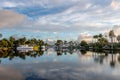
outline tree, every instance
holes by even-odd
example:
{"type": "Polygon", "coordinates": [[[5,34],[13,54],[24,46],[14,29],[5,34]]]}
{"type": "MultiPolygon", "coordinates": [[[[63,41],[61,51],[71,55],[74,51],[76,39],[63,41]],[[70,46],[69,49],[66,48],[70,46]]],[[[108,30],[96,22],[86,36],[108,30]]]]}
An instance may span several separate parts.
{"type": "Polygon", "coordinates": [[[0,43],[1,47],[9,47],[9,41],[5,38],[1,40],[0,43]]]}
{"type": "Polygon", "coordinates": [[[9,41],[14,42],[15,40],[15,38],[11,36],[9,39],[9,41]]]}
{"type": "Polygon", "coordinates": [[[115,36],[114,31],[112,29],[109,33],[109,36],[111,40],[111,43],[113,43],[113,39],[115,36]]]}
{"type": "Polygon", "coordinates": [[[40,46],[44,45],[44,41],[42,40],[38,40],[38,45],[40,46]]]}
{"type": "Polygon", "coordinates": [[[96,41],[97,43],[98,39],[103,37],[103,35],[101,34],[97,35],[94,35],[93,38],[97,40],[96,41]]]}
{"type": "Polygon", "coordinates": [[[84,46],[88,45],[86,41],[82,40],[84,41],[81,41],[81,44],[79,45],[84,46]]]}
{"type": "Polygon", "coordinates": [[[117,39],[120,44],[120,35],[119,36],[118,34],[117,39]]]}
{"type": "Polygon", "coordinates": [[[93,37],[95,40],[96,43],[99,36],[97,35],[95,35],[93,37]]]}
{"type": "Polygon", "coordinates": [[[98,39],[98,46],[102,48],[104,46],[108,44],[108,40],[106,38],[102,37],[98,39]]]}
{"type": "Polygon", "coordinates": [[[83,40],[83,42],[82,40],[80,44],[83,48],[88,49],[89,47],[86,41],[83,40]]]}
{"type": "Polygon", "coordinates": [[[30,40],[30,44],[33,45],[38,44],[38,43],[37,39],[34,38],[30,40]]]}
{"type": "Polygon", "coordinates": [[[11,36],[9,39],[10,45],[12,48],[14,46],[15,38],[11,36]]]}
{"type": "Polygon", "coordinates": [[[58,41],[54,44],[58,46],[63,44],[63,41],[61,40],[56,40],[58,41]]]}
{"type": "Polygon", "coordinates": [[[2,35],[0,32],[0,37],[1,39],[2,35]]]}
{"type": "Polygon", "coordinates": [[[109,36],[111,40],[111,45],[112,43],[111,47],[112,46],[111,48],[113,49],[113,39],[115,36],[114,31],[112,29],[109,33],[109,36]]]}
{"type": "Polygon", "coordinates": [[[72,41],[69,42],[70,46],[74,46],[74,42],[72,41]]]}
{"type": "Polygon", "coordinates": [[[102,34],[97,34],[99,35],[95,35],[92,37],[96,39],[96,42],[92,44],[95,49],[101,49],[106,45],[108,45],[108,41],[105,37],[104,38],[102,34]]]}
{"type": "Polygon", "coordinates": [[[18,40],[21,45],[24,45],[26,41],[26,37],[22,37],[24,38],[21,38],[18,40]]]}
{"type": "Polygon", "coordinates": [[[65,39],[64,44],[67,44],[67,41],[65,39]]]}
{"type": "Polygon", "coordinates": [[[104,36],[101,34],[99,34],[98,37],[101,38],[104,36]]]}

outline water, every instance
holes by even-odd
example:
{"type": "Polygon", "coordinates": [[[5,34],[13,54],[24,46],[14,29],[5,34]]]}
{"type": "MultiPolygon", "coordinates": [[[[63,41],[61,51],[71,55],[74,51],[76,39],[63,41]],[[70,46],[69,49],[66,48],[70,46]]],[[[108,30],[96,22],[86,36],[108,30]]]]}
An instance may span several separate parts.
{"type": "Polygon", "coordinates": [[[56,51],[53,49],[49,49],[46,51],[26,51],[14,52],[10,51],[8,52],[4,52],[4,54],[1,53],[0,56],[0,62],[1,60],[0,69],[0,80],[95,80],[93,79],[98,80],[120,80],[120,55],[119,53],[115,53],[113,54],[109,52],[101,52],[103,53],[93,52],[87,51],[87,52],[76,50],[72,50],[56,51]]]}

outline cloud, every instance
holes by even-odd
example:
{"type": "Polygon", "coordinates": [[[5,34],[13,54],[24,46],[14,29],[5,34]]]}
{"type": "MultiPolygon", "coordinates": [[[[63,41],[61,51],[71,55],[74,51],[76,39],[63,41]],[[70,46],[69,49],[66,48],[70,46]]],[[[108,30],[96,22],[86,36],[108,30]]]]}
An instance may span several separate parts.
{"type": "Polygon", "coordinates": [[[4,9],[2,10],[3,13],[3,11],[8,15],[10,14],[8,13],[12,13],[9,18],[9,15],[8,18],[4,20],[0,25],[5,26],[17,26],[13,28],[16,30],[18,30],[32,32],[58,32],[67,32],[68,34],[71,33],[77,32],[78,34],[80,33],[89,32],[89,34],[92,34],[103,33],[115,25],[119,25],[120,18],[119,16],[120,11],[119,4],[120,6],[120,1],[118,0],[68,0],[70,1],[66,0],[35,0],[37,1],[32,0],[26,1],[28,0],[22,0],[18,1],[14,0],[2,0],[0,8],[4,9]],[[12,17],[16,19],[12,20],[10,20],[12,14],[17,16],[18,17],[12,16],[12,17]],[[9,11],[6,13],[5,10],[9,11]],[[20,23],[23,21],[24,21],[24,23],[20,23]],[[4,23],[3,22],[6,22],[6,24],[4,23]],[[27,20],[24,19],[27,18],[27,20]]]}
{"type": "Polygon", "coordinates": [[[114,32],[116,36],[120,35],[120,25],[115,25],[113,28],[114,32]]]}
{"type": "Polygon", "coordinates": [[[113,0],[110,6],[113,7],[111,8],[115,10],[120,9],[119,7],[120,5],[120,1],[118,0],[113,0]]]}
{"type": "Polygon", "coordinates": [[[111,4],[112,0],[91,0],[91,1],[94,5],[98,5],[104,7],[109,6],[111,4]]]}
{"type": "Polygon", "coordinates": [[[16,7],[18,5],[16,3],[10,2],[3,2],[0,6],[3,7],[16,7]]]}
{"type": "Polygon", "coordinates": [[[120,35],[120,25],[114,25],[113,27],[105,31],[104,30],[104,35],[108,36],[109,38],[109,31],[112,30],[113,30],[115,35],[117,36],[120,35]]]}
{"type": "Polygon", "coordinates": [[[86,33],[80,33],[80,35],[78,36],[78,40],[80,43],[83,39],[84,40],[88,42],[91,42],[92,40],[92,36],[90,34],[86,33]]]}
{"type": "Polygon", "coordinates": [[[9,28],[20,24],[23,20],[24,22],[25,16],[16,12],[8,10],[0,10],[0,28],[4,28],[9,27],[9,28]]]}

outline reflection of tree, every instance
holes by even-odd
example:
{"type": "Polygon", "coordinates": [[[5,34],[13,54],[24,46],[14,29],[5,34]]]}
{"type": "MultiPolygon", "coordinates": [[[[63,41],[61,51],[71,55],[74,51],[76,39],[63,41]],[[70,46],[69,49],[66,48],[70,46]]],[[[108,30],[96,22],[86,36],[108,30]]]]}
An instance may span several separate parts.
{"type": "Polygon", "coordinates": [[[96,51],[93,57],[95,62],[98,63],[103,64],[104,60],[107,56],[108,54],[107,53],[103,53],[97,52],[96,54],[96,51]]]}
{"type": "Polygon", "coordinates": [[[118,61],[120,64],[120,53],[118,56],[118,61]]]}
{"type": "Polygon", "coordinates": [[[68,49],[62,49],[62,52],[66,55],[67,55],[68,49]]]}
{"type": "Polygon", "coordinates": [[[39,50],[41,51],[31,51],[23,52],[25,51],[21,52],[16,50],[7,50],[3,51],[5,50],[0,50],[0,58],[8,58],[9,56],[9,60],[11,60],[15,58],[16,57],[18,57],[24,60],[25,60],[27,56],[36,58],[38,56],[42,56],[44,53],[44,51],[39,50]]]}
{"type": "Polygon", "coordinates": [[[12,51],[6,50],[0,50],[0,58],[6,58],[10,55],[8,54],[12,51]]]}
{"type": "Polygon", "coordinates": [[[73,54],[74,50],[75,49],[57,49],[59,50],[55,50],[58,56],[63,55],[63,54],[67,55],[67,53],[73,54]]]}
{"type": "Polygon", "coordinates": [[[99,56],[100,60],[100,64],[103,64],[103,61],[105,56],[103,55],[101,55],[99,56]]]}
{"type": "MultiPolygon", "coordinates": [[[[110,51],[105,51],[104,53],[96,52],[94,52],[93,57],[95,62],[98,63],[103,64],[105,58],[108,59],[106,58],[110,58],[109,64],[113,69],[115,67],[116,63],[115,57],[116,53],[115,55],[116,52],[110,51]],[[111,57],[108,57],[108,53],[110,56],[111,57]]],[[[118,61],[120,62],[120,54],[118,57],[118,61]]]]}
{"type": "Polygon", "coordinates": [[[80,50],[81,54],[84,55],[88,52],[85,50],[80,50]]]}
{"type": "Polygon", "coordinates": [[[0,54],[0,58],[2,58],[4,53],[2,51],[0,54]]]}
{"type": "Polygon", "coordinates": [[[38,56],[42,56],[44,53],[44,51],[38,51],[37,54],[38,52],[38,56]]]}
{"type": "Polygon", "coordinates": [[[12,55],[11,55],[9,56],[9,60],[11,60],[15,57],[12,55]]]}
{"type": "Polygon", "coordinates": [[[113,52],[112,50],[111,57],[110,65],[113,69],[115,66],[115,61],[113,52]]]}
{"type": "Polygon", "coordinates": [[[66,55],[67,55],[67,51],[62,52],[66,55]]]}
{"type": "Polygon", "coordinates": [[[63,50],[57,50],[56,53],[57,51],[57,56],[61,56],[63,52],[61,51],[63,50]]]}
{"type": "Polygon", "coordinates": [[[104,63],[104,59],[107,58],[108,58],[108,56],[109,52],[107,51],[103,51],[100,50],[93,52],[93,57],[95,62],[98,63],[103,64],[104,63]]]}
{"type": "Polygon", "coordinates": [[[18,57],[24,60],[26,59],[25,54],[24,52],[20,52],[19,54],[18,52],[18,57]]]}
{"type": "Polygon", "coordinates": [[[71,54],[73,54],[74,50],[72,49],[70,49],[69,52],[71,54]]]}

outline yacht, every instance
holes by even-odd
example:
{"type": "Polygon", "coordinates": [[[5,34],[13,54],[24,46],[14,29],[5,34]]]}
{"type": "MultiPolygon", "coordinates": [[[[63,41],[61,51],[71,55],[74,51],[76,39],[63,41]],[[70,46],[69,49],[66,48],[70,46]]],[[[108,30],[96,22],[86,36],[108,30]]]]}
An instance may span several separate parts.
{"type": "Polygon", "coordinates": [[[21,45],[17,47],[17,50],[33,50],[33,47],[31,46],[25,45],[21,45]]]}

